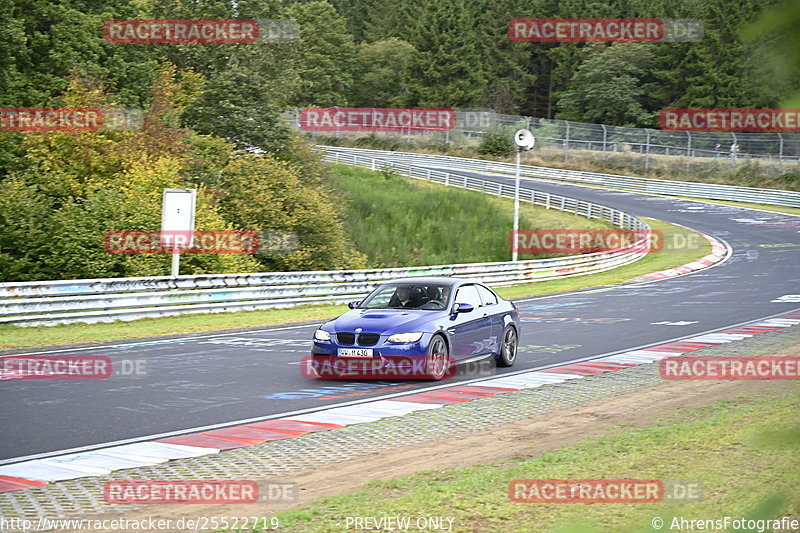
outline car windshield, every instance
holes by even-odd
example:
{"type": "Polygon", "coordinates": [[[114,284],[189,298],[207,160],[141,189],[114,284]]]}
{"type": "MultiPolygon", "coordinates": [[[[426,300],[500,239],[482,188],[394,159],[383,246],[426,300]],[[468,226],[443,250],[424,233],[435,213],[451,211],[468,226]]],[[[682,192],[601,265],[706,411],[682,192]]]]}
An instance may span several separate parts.
{"type": "Polygon", "coordinates": [[[437,283],[400,283],[383,285],[374,290],[358,307],[370,309],[405,309],[438,310],[445,309],[450,295],[450,285],[437,283]]]}

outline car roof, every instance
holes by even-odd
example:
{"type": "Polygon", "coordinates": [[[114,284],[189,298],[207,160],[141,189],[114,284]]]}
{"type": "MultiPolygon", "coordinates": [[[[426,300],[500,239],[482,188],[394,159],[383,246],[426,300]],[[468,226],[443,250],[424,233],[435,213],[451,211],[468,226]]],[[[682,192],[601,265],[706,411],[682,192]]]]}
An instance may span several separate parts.
{"type": "Polygon", "coordinates": [[[387,281],[386,284],[397,283],[421,283],[419,284],[427,283],[448,284],[452,286],[471,283],[481,283],[480,281],[467,278],[460,278],[440,276],[432,276],[430,277],[423,277],[403,278],[387,281]]]}

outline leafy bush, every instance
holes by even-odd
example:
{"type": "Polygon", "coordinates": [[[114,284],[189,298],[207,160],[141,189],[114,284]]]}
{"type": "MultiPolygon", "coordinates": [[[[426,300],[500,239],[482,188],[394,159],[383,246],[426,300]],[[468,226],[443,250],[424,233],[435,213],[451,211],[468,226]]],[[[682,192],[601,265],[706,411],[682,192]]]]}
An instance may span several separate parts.
{"type": "Polygon", "coordinates": [[[513,155],[515,148],[513,137],[514,130],[508,127],[500,126],[483,134],[482,139],[478,148],[478,153],[483,155],[504,156],[513,155]]]}

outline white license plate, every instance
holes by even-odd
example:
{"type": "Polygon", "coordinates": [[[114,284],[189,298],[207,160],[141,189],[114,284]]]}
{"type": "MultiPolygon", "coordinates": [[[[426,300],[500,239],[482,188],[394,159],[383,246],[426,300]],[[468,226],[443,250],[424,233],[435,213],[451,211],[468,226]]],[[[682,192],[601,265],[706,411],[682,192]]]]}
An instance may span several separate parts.
{"type": "Polygon", "coordinates": [[[365,358],[369,358],[373,356],[373,349],[357,349],[339,348],[338,351],[338,356],[343,357],[365,358]]]}

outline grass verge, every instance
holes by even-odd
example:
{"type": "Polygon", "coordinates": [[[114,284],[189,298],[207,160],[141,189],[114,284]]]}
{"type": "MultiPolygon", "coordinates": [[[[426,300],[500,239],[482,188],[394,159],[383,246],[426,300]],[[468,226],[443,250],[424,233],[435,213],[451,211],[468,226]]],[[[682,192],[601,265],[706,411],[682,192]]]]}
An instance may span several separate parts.
{"type": "Polygon", "coordinates": [[[454,517],[453,530],[465,532],[532,532],[586,533],[601,532],[627,533],[659,531],[653,527],[656,516],[663,521],[662,531],[689,531],[673,524],[674,518],[699,519],[739,518],[762,519],[800,516],[800,473],[795,464],[800,445],[800,425],[795,414],[800,407],[800,395],[796,388],[786,398],[743,396],[659,421],[649,428],[628,429],[610,436],[594,437],[561,449],[525,460],[478,465],[467,468],[425,471],[397,479],[370,482],[359,492],[323,499],[312,505],[276,514],[282,531],[316,533],[343,531],[346,517],[382,516],[405,517],[454,517]],[[690,502],[666,501],[642,504],[540,504],[511,502],[508,497],[508,482],[517,479],[657,479],[663,482],[699,482],[702,486],[702,499],[690,502]]]}
{"type": "MultiPolygon", "coordinates": [[[[404,178],[391,171],[378,172],[362,168],[335,164],[333,185],[343,198],[343,214],[348,235],[359,251],[367,254],[369,267],[376,268],[501,261],[510,258],[509,236],[512,225],[513,204],[511,200],[440,184],[404,178]]],[[[520,213],[520,229],[549,228],[612,229],[612,225],[603,219],[591,219],[524,203],[520,213]]],[[[521,254],[520,259],[552,258],[554,254],[521,254]]]]}
{"type": "MultiPolygon", "coordinates": [[[[227,329],[264,326],[306,321],[324,320],[337,316],[348,309],[342,305],[321,305],[317,306],[302,306],[286,309],[273,309],[233,313],[201,314],[136,320],[131,322],[120,322],[96,324],[70,324],[55,326],[22,327],[10,325],[0,325],[0,349],[7,349],[48,346],[65,344],[108,341],[132,338],[195,333],[227,329]]],[[[545,282],[530,283],[498,288],[498,292],[506,299],[549,294],[623,282],[645,274],[684,264],[708,254],[711,248],[700,234],[660,221],[647,219],[653,229],[664,232],[666,245],[663,252],[651,254],[633,264],[596,274],[545,282]],[[674,246],[676,240],[691,234],[696,235],[696,241],[702,243],[699,247],[686,249],[674,246]]]]}

